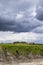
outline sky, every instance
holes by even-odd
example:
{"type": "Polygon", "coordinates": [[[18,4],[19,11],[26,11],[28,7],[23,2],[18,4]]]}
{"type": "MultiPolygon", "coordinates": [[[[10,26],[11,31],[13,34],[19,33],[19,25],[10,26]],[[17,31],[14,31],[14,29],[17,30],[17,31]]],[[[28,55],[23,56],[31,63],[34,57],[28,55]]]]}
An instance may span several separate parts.
{"type": "Polygon", "coordinates": [[[27,42],[32,42],[39,43],[43,43],[43,0],[0,0],[0,43],[5,42],[3,43],[7,42],[5,43],[10,42],[17,42],[15,41],[24,42],[22,41],[27,42]]]}

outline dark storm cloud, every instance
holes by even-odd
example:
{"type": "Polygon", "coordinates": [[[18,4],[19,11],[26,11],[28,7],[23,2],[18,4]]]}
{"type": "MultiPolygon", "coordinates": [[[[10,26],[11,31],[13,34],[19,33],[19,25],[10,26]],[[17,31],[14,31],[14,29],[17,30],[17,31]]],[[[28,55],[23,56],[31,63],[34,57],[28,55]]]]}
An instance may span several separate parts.
{"type": "Polygon", "coordinates": [[[42,14],[38,14],[36,17],[38,20],[43,21],[43,12],[42,14]]]}
{"type": "Polygon", "coordinates": [[[38,1],[38,0],[0,0],[0,31],[14,31],[14,32],[37,32],[37,33],[43,33],[42,29],[43,29],[43,27],[40,26],[43,26],[43,22],[40,21],[43,21],[43,4],[42,4],[42,0],[38,1]],[[35,16],[37,16],[35,17],[35,16]],[[36,15],[37,14],[37,15],[36,15]],[[39,29],[40,28],[40,29],[39,29]],[[41,32],[40,32],[41,31],[41,32]]]}
{"type": "Polygon", "coordinates": [[[0,20],[0,31],[8,31],[21,32],[31,32],[29,31],[33,32],[31,30],[35,29],[37,27],[43,25],[37,22],[33,23],[35,22],[26,21],[18,22],[12,21],[0,20]]]}

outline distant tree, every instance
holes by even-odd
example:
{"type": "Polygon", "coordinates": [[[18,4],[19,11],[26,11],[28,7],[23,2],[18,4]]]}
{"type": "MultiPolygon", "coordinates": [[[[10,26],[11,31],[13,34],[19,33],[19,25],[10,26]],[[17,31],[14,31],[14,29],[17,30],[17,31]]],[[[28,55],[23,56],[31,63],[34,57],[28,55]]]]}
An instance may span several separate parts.
{"type": "Polygon", "coordinates": [[[32,42],[34,43],[30,43],[28,44],[33,44],[34,45],[36,43],[32,42]]]}
{"type": "Polygon", "coordinates": [[[34,42],[31,44],[36,44],[34,42]]]}

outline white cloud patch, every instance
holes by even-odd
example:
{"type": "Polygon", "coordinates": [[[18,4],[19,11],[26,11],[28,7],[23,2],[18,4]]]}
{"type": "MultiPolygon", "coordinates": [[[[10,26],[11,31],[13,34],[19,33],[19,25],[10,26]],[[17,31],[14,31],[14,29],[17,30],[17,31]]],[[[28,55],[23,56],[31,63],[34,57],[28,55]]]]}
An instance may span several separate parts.
{"type": "Polygon", "coordinates": [[[21,12],[17,14],[16,17],[17,20],[20,19],[24,18],[23,17],[23,13],[21,12]]]}
{"type": "Polygon", "coordinates": [[[29,42],[38,42],[38,39],[40,42],[40,40],[43,36],[43,34],[38,34],[30,32],[20,33],[7,32],[0,32],[0,42],[13,42],[17,41],[22,42],[22,41],[29,42]]]}

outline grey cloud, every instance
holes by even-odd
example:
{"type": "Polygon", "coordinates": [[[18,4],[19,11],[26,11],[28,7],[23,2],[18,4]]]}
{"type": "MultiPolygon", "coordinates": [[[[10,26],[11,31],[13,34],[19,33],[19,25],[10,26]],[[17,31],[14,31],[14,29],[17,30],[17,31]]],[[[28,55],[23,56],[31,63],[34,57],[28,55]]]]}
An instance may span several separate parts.
{"type": "Polygon", "coordinates": [[[39,0],[39,2],[36,9],[37,14],[36,17],[39,21],[43,21],[43,0],[39,0]]]}
{"type": "Polygon", "coordinates": [[[36,27],[35,29],[31,30],[36,33],[43,33],[43,26],[39,26],[41,27],[36,27]]]}
{"type": "Polygon", "coordinates": [[[33,8],[36,2],[35,1],[37,0],[17,0],[19,1],[15,0],[17,1],[13,0],[3,0],[5,1],[1,0],[0,1],[0,16],[2,17],[11,19],[12,17],[14,19],[16,14],[22,11],[23,12],[30,9],[31,8],[33,8]],[[34,1],[34,2],[33,3],[33,1],[34,1]]]}
{"type": "Polygon", "coordinates": [[[42,8],[43,6],[43,0],[39,0],[39,4],[42,8]]]}
{"type": "MultiPolygon", "coordinates": [[[[37,32],[37,28],[39,27],[40,28],[40,30],[38,29],[39,30],[38,33],[43,33],[43,31],[40,32],[40,30],[42,30],[43,28],[41,29],[41,27],[43,25],[43,23],[40,22],[43,21],[43,8],[39,1],[39,2],[38,8],[36,8],[37,11],[36,12],[37,14],[36,17],[34,17],[34,11],[33,11],[37,4],[37,1],[36,0],[19,0],[17,1],[17,0],[5,0],[3,1],[3,0],[0,0],[0,31],[14,31],[14,32],[37,32]],[[18,19],[16,20],[16,16],[18,14],[19,15],[20,12],[23,12],[23,17],[22,18],[20,18],[20,20],[19,20],[18,19]],[[41,6],[42,8],[40,9],[39,6],[41,6]],[[32,12],[33,12],[33,15],[32,15],[32,12]],[[36,19],[35,21],[34,19],[36,19]],[[34,2],[33,1],[34,1],[34,2]],[[38,19],[38,20],[37,20],[38,19]]],[[[42,2],[41,3],[42,3],[42,2]]]]}
{"type": "Polygon", "coordinates": [[[43,21],[43,8],[42,7],[38,9],[37,12],[36,18],[41,21],[43,21]]]}
{"type": "Polygon", "coordinates": [[[25,20],[21,22],[11,21],[7,21],[6,23],[6,20],[0,20],[0,31],[8,31],[21,32],[30,32],[31,31],[32,33],[32,30],[39,26],[43,25],[42,24],[38,22],[27,21],[25,20]]]}

